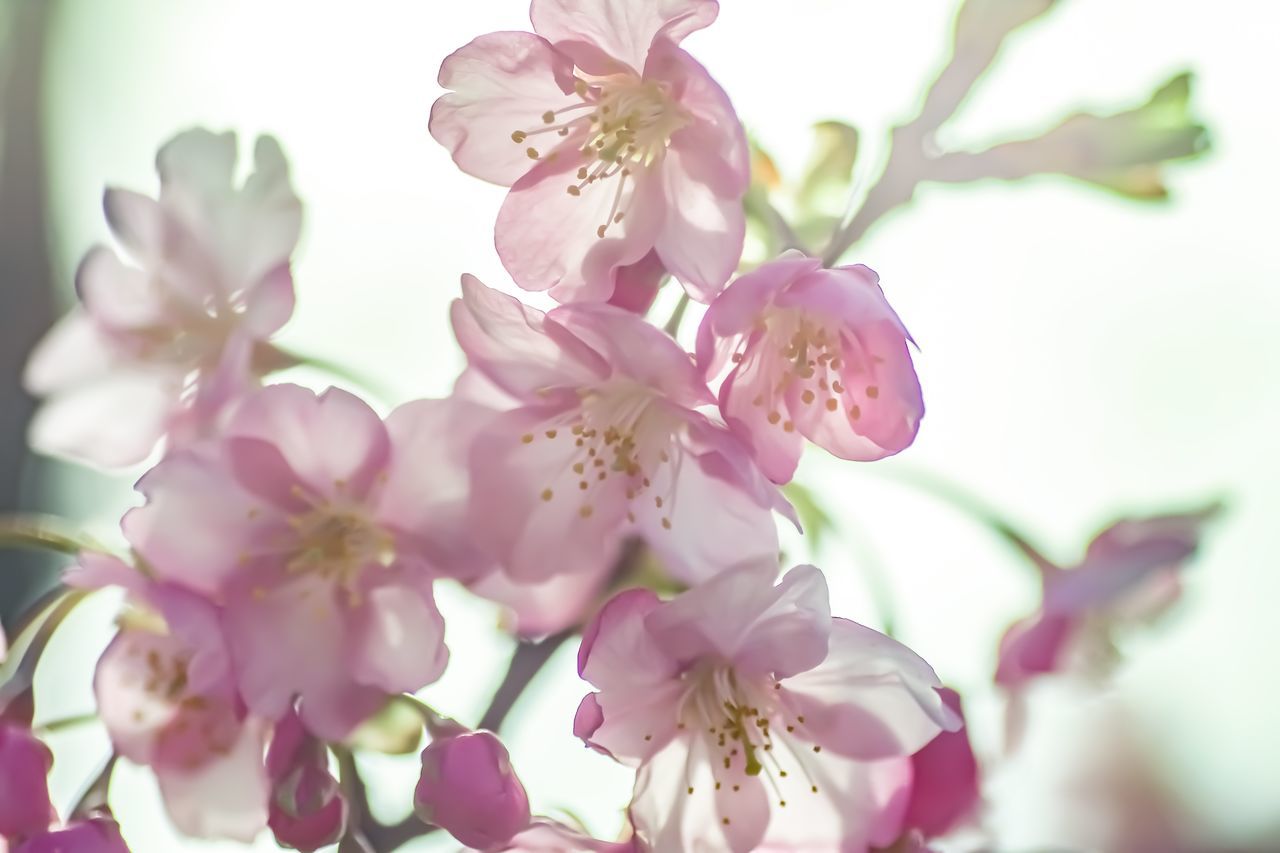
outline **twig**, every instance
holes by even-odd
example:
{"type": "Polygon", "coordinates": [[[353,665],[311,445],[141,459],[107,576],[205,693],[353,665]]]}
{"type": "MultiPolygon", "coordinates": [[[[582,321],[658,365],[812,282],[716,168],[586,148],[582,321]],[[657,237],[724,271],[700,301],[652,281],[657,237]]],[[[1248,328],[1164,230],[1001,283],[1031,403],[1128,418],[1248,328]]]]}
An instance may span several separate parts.
{"type": "Polygon", "coordinates": [[[99,546],[86,536],[71,531],[58,519],[52,516],[32,515],[9,515],[0,518],[0,547],[17,547],[52,551],[74,556],[85,550],[96,550],[99,546]]]}
{"type": "Polygon", "coordinates": [[[685,291],[681,296],[676,306],[667,322],[664,326],[664,331],[672,337],[676,337],[683,319],[685,312],[690,301],[689,295],[685,291]]]}
{"type": "Polygon", "coordinates": [[[479,724],[479,728],[496,732],[500,730],[508,714],[529,684],[559,647],[568,639],[576,633],[576,629],[570,629],[550,636],[537,643],[520,643],[512,657],[506,674],[479,724]]]}
{"type": "Polygon", "coordinates": [[[105,811],[109,812],[109,790],[112,777],[119,755],[114,751],[107,759],[98,774],[91,780],[71,811],[69,820],[85,819],[97,813],[105,811]]]}

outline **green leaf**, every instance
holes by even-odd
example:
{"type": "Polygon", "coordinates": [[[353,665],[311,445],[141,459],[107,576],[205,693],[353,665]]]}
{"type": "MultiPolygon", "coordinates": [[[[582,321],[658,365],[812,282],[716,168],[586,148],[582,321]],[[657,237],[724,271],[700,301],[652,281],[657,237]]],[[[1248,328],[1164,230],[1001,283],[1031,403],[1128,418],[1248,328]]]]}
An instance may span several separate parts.
{"type": "Polygon", "coordinates": [[[837,213],[843,209],[847,201],[859,147],[859,133],[853,126],[837,121],[825,121],[814,125],[814,142],[806,169],[797,192],[797,203],[802,212],[816,212],[837,213]]]}

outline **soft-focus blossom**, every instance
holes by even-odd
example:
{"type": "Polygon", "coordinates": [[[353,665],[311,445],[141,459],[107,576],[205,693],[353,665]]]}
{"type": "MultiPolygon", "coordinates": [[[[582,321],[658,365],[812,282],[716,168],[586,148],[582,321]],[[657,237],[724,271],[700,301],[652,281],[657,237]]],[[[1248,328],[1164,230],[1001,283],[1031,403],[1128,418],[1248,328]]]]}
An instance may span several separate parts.
{"type": "Polygon", "coordinates": [[[496,243],[502,261],[518,285],[529,290],[547,290],[559,301],[608,301],[626,267],[646,260],[650,253],[700,301],[711,301],[738,265],[745,232],[742,198],[749,184],[749,156],[744,133],[726,94],[679,44],[685,36],[712,23],[719,11],[716,0],[532,0],[531,17],[535,33],[501,32],[481,36],[445,59],[438,80],[448,92],[433,106],[430,129],[466,173],[511,188],[497,220],[496,243]]]}
{"type": "Polygon", "coordinates": [[[65,827],[36,835],[13,847],[11,853],[130,853],[129,849],[121,836],[118,825],[108,816],[98,816],[83,820],[74,821],[65,827]]]}
{"type": "Polygon", "coordinates": [[[825,845],[851,851],[894,842],[899,833],[910,773],[906,758],[939,733],[961,724],[934,689],[940,685],[931,667],[903,645],[855,622],[831,617],[825,578],[813,566],[796,567],[775,587],[776,562],[731,569],[664,604],[648,590],[632,590],[615,596],[586,631],[579,654],[580,674],[599,689],[582,700],[574,731],[593,747],[639,769],[631,814],[638,836],[655,850],[727,849],[739,853],[763,845],[804,848],[825,845]]]}
{"type": "Polygon", "coordinates": [[[50,800],[47,785],[47,776],[52,764],[52,755],[47,747],[24,725],[0,719],[0,838],[17,838],[45,831],[56,818],[50,800]]]}
{"type": "Polygon", "coordinates": [[[363,401],[336,388],[319,395],[295,385],[274,385],[258,391],[239,406],[217,442],[171,454],[137,484],[149,501],[125,517],[125,534],[158,576],[220,601],[240,690],[252,711],[268,719],[280,719],[299,696],[302,719],[316,735],[337,740],[381,706],[387,694],[416,690],[440,677],[447,662],[442,620],[433,599],[433,578],[440,573],[464,577],[488,564],[475,556],[462,530],[462,497],[446,472],[457,465],[466,432],[452,427],[454,412],[467,407],[465,401],[416,401],[400,407],[383,422],[363,401]]]}
{"type": "MultiPolygon", "coordinates": [[[[973,816],[980,803],[979,767],[966,728],[953,731],[943,731],[910,757],[912,776],[910,796],[903,819],[904,830],[917,832],[926,839],[942,836],[973,816]]],[[[963,721],[964,717],[959,694],[947,687],[937,690],[944,703],[963,721]]]]}
{"type": "Polygon", "coordinates": [[[118,753],[130,761],[149,766],[156,775],[168,814],[179,831],[192,836],[252,841],[266,825],[269,788],[262,761],[269,726],[250,715],[237,694],[217,609],[204,598],[172,584],[154,582],[113,557],[86,553],[66,576],[67,583],[86,588],[121,587],[130,593],[129,607],[119,619],[120,629],[98,662],[94,683],[99,714],[118,753]]]}
{"type": "Polygon", "coordinates": [[[471,524],[476,540],[486,546],[512,579],[524,584],[563,574],[607,573],[627,535],[641,536],[677,576],[693,581],[745,559],[777,555],[777,536],[770,510],[791,508],[759,472],[742,442],[697,410],[713,400],[690,358],[669,336],[632,314],[609,305],[566,305],[543,315],[467,276],[463,281],[463,298],[453,304],[453,328],[472,368],[509,397],[509,408],[482,425],[471,452],[471,524]]]}
{"type": "Polygon", "coordinates": [[[348,807],[338,782],[328,770],[328,751],[324,745],[307,733],[296,713],[292,709],[276,724],[266,759],[266,768],[272,786],[268,823],[277,842],[282,846],[303,851],[312,851],[338,842],[347,827],[348,807]]]}
{"type": "Polygon", "coordinates": [[[913,442],[924,412],[920,386],[908,350],[909,334],[883,296],[875,273],[862,265],[825,269],[818,260],[791,252],[736,280],[708,309],[698,334],[698,363],[712,378],[732,365],[720,388],[719,405],[728,425],[750,441],[765,472],[776,482],[787,482],[795,471],[806,437],[840,458],[867,461],[899,452],[913,442]]]}
{"type": "Polygon", "coordinates": [[[531,823],[530,806],[524,789],[511,766],[508,752],[497,736],[487,731],[474,731],[435,739],[421,752],[422,768],[414,799],[416,813],[423,821],[443,828],[466,846],[483,850],[500,849],[531,823]]]}
{"type": "Polygon", "coordinates": [[[1074,567],[1061,568],[1035,552],[1030,552],[1041,571],[1043,601],[1037,613],[1012,625],[1002,639],[995,681],[1012,690],[1041,675],[1073,669],[1089,673],[1106,672],[1116,657],[1113,635],[1117,629],[1158,616],[1180,597],[1182,570],[1198,549],[1206,523],[1219,512],[1217,504],[1193,512],[1119,521],[1100,532],[1089,545],[1082,561],[1074,567]]]}
{"type": "Polygon", "coordinates": [[[293,312],[294,296],[289,261],[300,232],[301,206],[289,183],[287,164],[277,142],[268,136],[257,139],[253,172],[240,187],[235,184],[236,135],[196,129],[180,134],[163,147],[156,158],[161,184],[158,200],[124,189],[109,189],[105,196],[106,217],[116,238],[135,264],[126,264],[109,248],[98,246],[83,259],[75,279],[80,304],[52,330],[33,353],[24,378],[29,392],[50,398],[34,418],[31,439],[34,448],[112,466],[143,461],[164,435],[179,444],[213,428],[226,405],[258,382],[260,371],[254,360],[261,343],[281,327],[293,312]]]}

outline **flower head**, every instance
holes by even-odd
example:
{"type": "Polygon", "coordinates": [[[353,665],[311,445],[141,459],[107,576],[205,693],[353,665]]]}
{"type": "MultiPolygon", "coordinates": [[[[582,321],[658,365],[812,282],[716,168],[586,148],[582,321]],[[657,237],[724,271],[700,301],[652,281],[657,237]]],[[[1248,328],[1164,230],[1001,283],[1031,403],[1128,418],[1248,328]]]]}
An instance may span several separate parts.
{"type": "Polygon", "coordinates": [[[266,759],[266,767],[272,786],[268,823],[278,844],[301,851],[312,851],[338,842],[347,827],[348,806],[337,781],[328,770],[328,749],[305,730],[296,713],[292,709],[276,724],[266,759]]]}
{"type": "Polygon", "coordinates": [[[421,776],[415,791],[415,810],[421,819],[445,829],[466,846],[483,850],[502,849],[515,835],[530,825],[530,806],[525,790],[511,767],[509,754],[497,736],[487,731],[474,731],[434,739],[423,751],[421,776]]]}
{"type": "Polygon", "coordinates": [[[52,764],[52,755],[47,746],[36,737],[28,727],[0,718],[0,838],[17,838],[46,831],[55,818],[47,786],[47,777],[52,764]]]}
{"type": "Polygon", "coordinates": [[[76,820],[65,826],[35,835],[12,848],[12,853],[129,853],[129,849],[121,836],[118,825],[110,816],[100,815],[81,820],[76,820]]]}
{"type": "Polygon", "coordinates": [[[1198,550],[1205,526],[1221,510],[1217,504],[1193,512],[1117,521],[1098,534],[1090,543],[1082,561],[1074,567],[1061,568],[1040,555],[1033,554],[1041,572],[1043,602],[1037,613],[1012,625],[1002,638],[995,682],[1009,688],[1017,688],[1040,675],[1072,669],[1095,673],[1108,671],[1116,656],[1113,636],[1118,628],[1158,616],[1180,597],[1182,569],[1198,550]]]}
{"type": "Polygon", "coordinates": [[[475,541],[484,543],[514,581],[531,583],[559,574],[606,573],[627,536],[638,535],[680,576],[692,581],[748,558],[777,554],[777,537],[770,511],[791,509],[756,469],[744,445],[697,409],[713,400],[689,357],[669,336],[622,309],[605,305],[566,305],[544,315],[465,276],[462,297],[453,307],[454,330],[472,368],[506,397],[505,409],[480,427],[471,451],[471,524],[475,541]]]}
{"type": "Polygon", "coordinates": [[[251,717],[237,694],[217,608],[204,598],[180,587],[152,580],[113,557],[85,552],[65,579],[71,585],[88,588],[121,587],[129,593],[128,607],[119,620],[119,630],[99,661],[93,683],[99,712],[118,755],[152,769],[157,778],[168,814],[180,831],[191,836],[251,841],[265,825],[268,788],[262,762],[268,727],[262,719],[251,717]]]}
{"type": "Polygon", "coordinates": [[[419,401],[401,406],[384,422],[360,399],[333,388],[319,396],[296,385],[274,385],[254,393],[237,408],[218,441],[170,455],[138,483],[149,502],[124,518],[126,536],[159,577],[202,593],[221,604],[240,691],[251,709],[267,719],[280,719],[301,696],[300,713],[308,728],[325,738],[338,739],[381,705],[388,693],[416,690],[440,677],[447,661],[442,619],[434,603],[432,581],[439,573],[465,577],[485,566],[458,529],[463,507],[450,471],[459,465],[453,418],[465,402],[419,401]]]}
{"type": "Polygon", "coordinates": [[[939,684],[930,666],[903,645],[856,623],[830,616],[825,579],[813,566],[796,567],[775,587],[776,564],[763,563],[727,571],[664,604],[644,589],[615,596],[586,631],[579,654],[579,671],[598,691],[583,698],[574,731],[591,746],[639,769],[631,813],[639,837],[653,849],[727,849],[738,853],[765,844],[891,843],[898,835],[909,772],[904,759],[939,732],[960,725],[934,689],[939,684]]]}
{"type": "Polygon", "coordinates": [[[790,480],[807,438],[840,458],[865,461],[878,459],[903,450],[914,440],[924,411],[920,387],[908,350],[909,335],[885,299],[875,273],[862,265],[824,270],[818,260],[791,252],[737,279],[709,308],[700,327],[697,349],[699,365],[712,377],[730,368],[718,394],[721,410],[730,427],[750,441],[766,473],[777,483],[790,480]]]}
{"type": "Polygon", "coordinates": [[[302,208],[289,183],[287,163],[276,141],[269,137],[259,137],[254,151],[255,169],[242,186],[234,185],[237,145],[234,134],[195,129],[178,135],[161,149],[156,160],[162,186],[157,200],[123,189],[109,189],[105,196],[106,217],[113,233],[137,266],[129,266],[105,246],[90,250],[77,271],[76,288],[81,303],[51,331],[33,353],[24,378],[28,391],[49,397],[32,424],[32,444],[38,449],[112,466],[141,462],[165,435],[178,445],[214,428],[226,405],[257,383],[261,371],[254,361],[260,345],[287,321],[295,304],[289,260],[299,236],[302,208]]]}
{"type": "Polygon", "coordinates": [[[685,36],[712,23],[718,12],[716,0],[532,0],[531,17],[535,33],[501,32],[479,37],[445,59],[438,80],[448,92],[432,107],[431,132],[465,172],[512,188],[497,220],[496,242],[501,259],[518,285],[529,290],[548,290],[559,301],[608,301],[621,273],[651,253],[700,301],[709,301],[737,267],[745,231],[741,201],[749,182],[748,151],[743,130],[726,95],[697,62],[677,45],[685,36]]]}

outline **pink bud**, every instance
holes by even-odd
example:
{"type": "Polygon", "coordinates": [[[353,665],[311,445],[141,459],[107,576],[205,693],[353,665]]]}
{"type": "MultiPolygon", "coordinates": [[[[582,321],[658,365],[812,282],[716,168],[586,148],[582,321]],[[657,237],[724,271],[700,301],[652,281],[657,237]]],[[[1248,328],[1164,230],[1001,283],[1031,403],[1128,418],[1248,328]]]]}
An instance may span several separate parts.
{"type": "Polygon", "coordinates": [[[74,822],[63,829],[38,835],[15,847],[12,853],[129,853],[129,849],[122,837],[115,821],[107,817],[96,817],[88,820],[74,822]]]}
{"type": "MultiPolygon", "coordinates": [[[[910,798],[903,824],[910,829],[919,830],[925,838],[935,838],[949,831],[973,815],[979,803],[980,795],[979,769],[966,728],[955,731],[943,731],[911,757],[913,779],[910,798]]],[[[947,706],[963,718],[960,696],[949,688],[938,688],[938,692],[947,706]]]]}
{"type": "Polygon", "coordinates": [[[54,818],[47,786],[47,776],[52,764],[52,756],[47,747],[27,728],[0,721],[0,837],[16,838],[46,831],[54,818]]]}
{"type": "Polygon", "coordinates": [[[486,731],[478,731],[433,741],[422,753],[422,773],[415,794],[415,810],[423,821],[443,828],[468,847],[484,850],[500,847],[530,824],[531,814],[526,792],[512,769],[508,752],[496,735],[486,731]]]}
{"type": "Polygon", "coordinates": [[[345,831],[349,809],[339,785],[328,770],[327,753],[323,745],[306,731],[292,709],[277,725],[267,756],[266,765],[272,784],[268,823],[279,845],[303,851],[313,851],[337,842],[345,831]]]}

